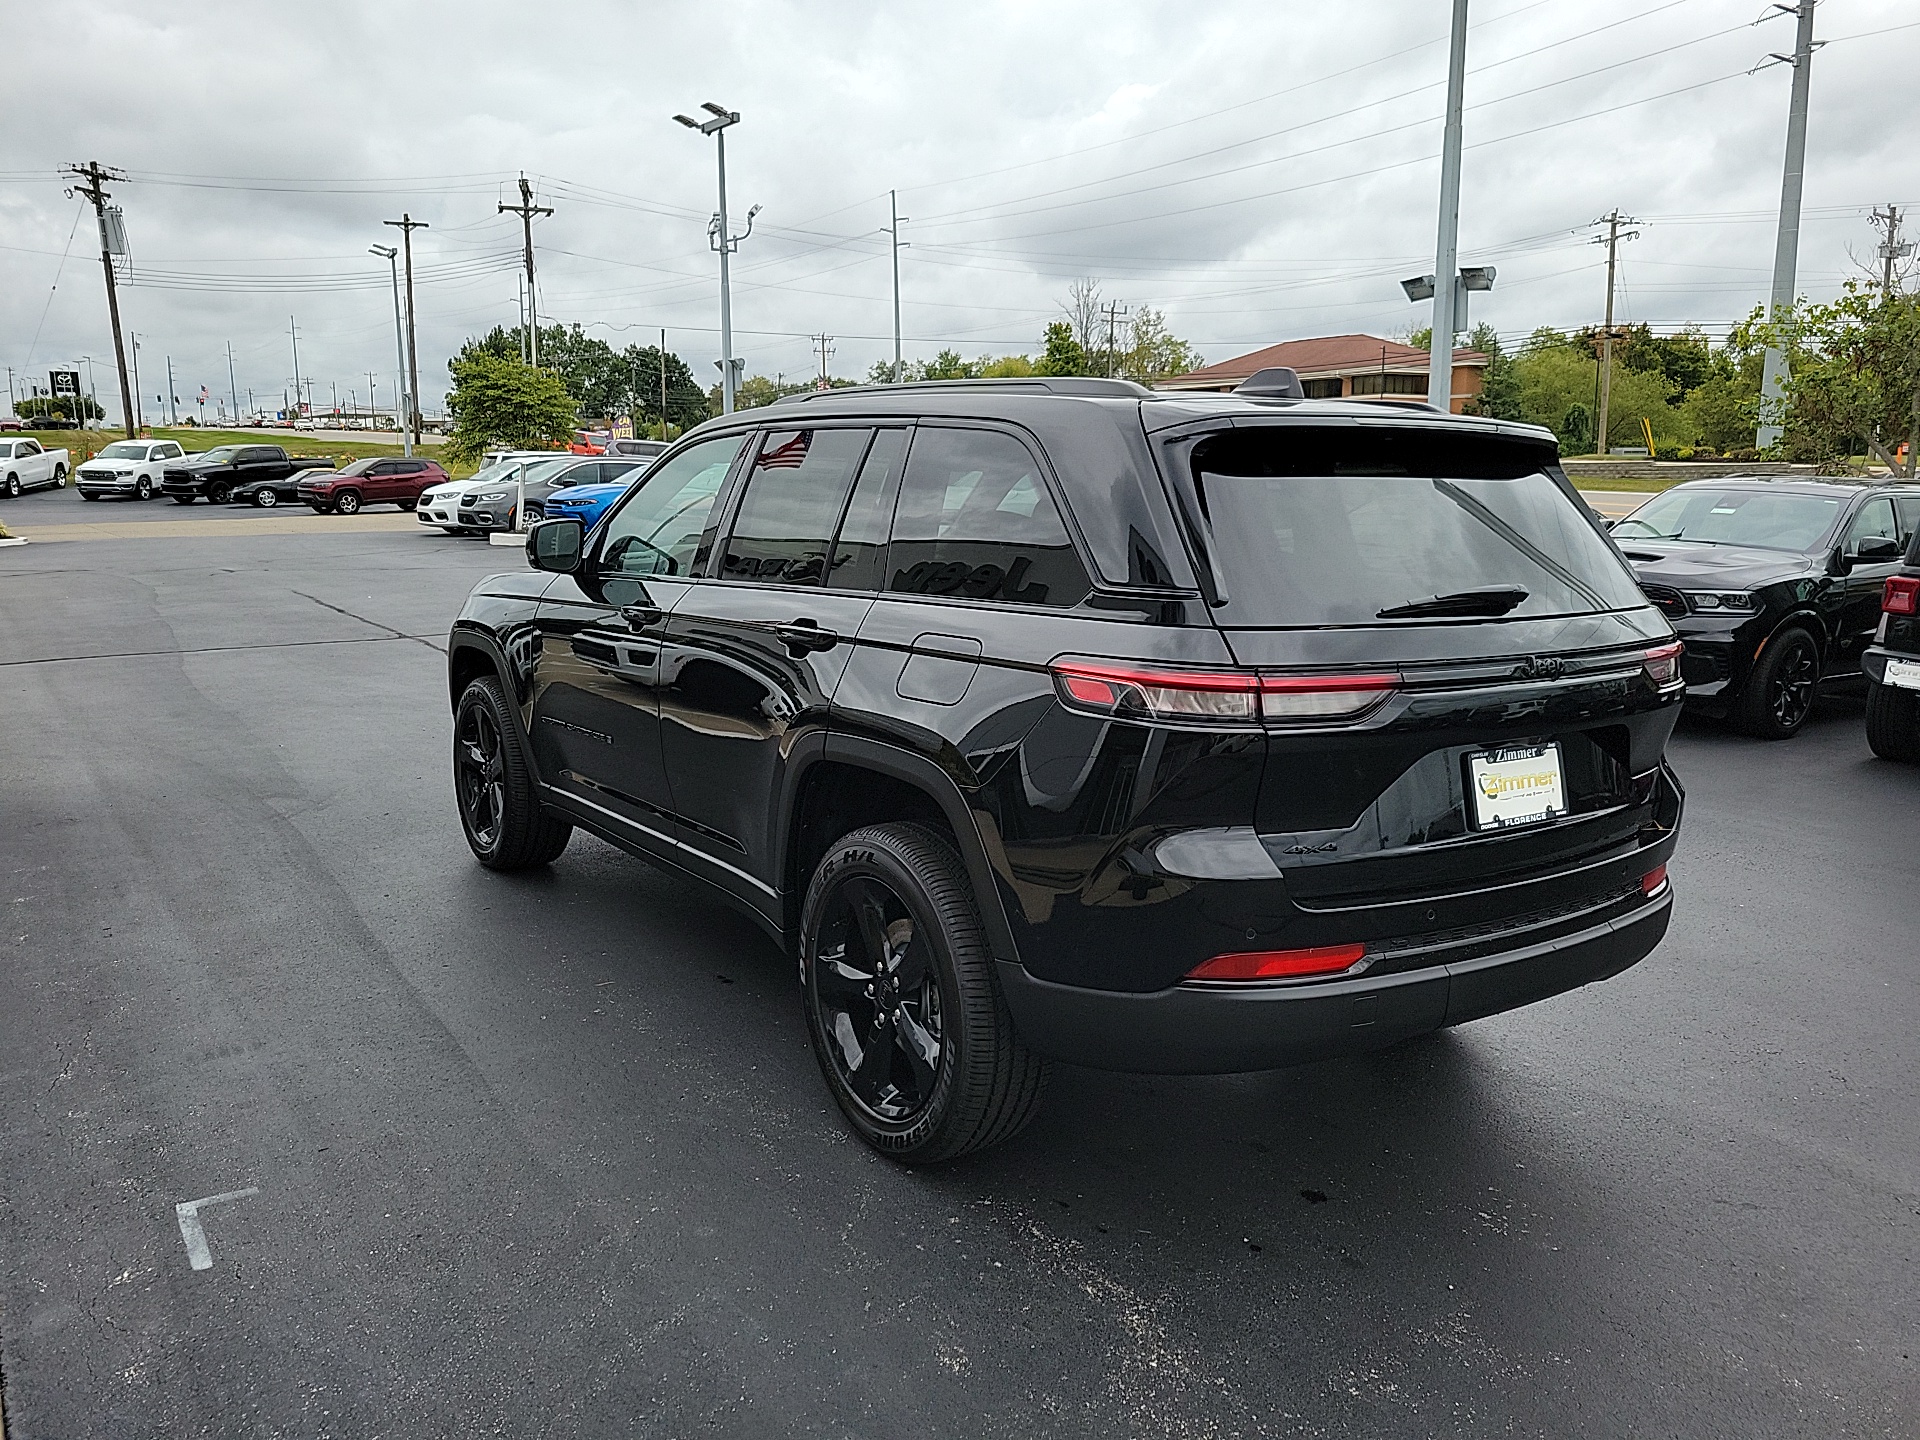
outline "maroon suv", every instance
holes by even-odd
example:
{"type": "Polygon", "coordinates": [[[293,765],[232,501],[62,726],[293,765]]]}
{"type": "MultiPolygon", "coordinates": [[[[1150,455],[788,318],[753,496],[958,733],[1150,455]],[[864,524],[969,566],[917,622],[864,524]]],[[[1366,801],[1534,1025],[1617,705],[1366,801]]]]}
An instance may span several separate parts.
{"type": "Polygon", "coordinates": [[[355,514],[367,505],[394,503],[404,510],[412,510],[423,491],[450,478],[439,462],[414,458],[379,458],[359,460],[337,471],[310,473],[298,486],[298,498],[319,513],[355,514]]]}

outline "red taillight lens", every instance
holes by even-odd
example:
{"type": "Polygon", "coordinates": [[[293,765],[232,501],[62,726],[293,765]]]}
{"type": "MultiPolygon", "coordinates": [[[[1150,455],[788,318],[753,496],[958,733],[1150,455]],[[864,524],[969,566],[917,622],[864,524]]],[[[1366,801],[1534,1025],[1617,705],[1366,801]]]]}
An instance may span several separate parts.
{"type": "Polygon", "coordinates": [[[1677,641],[1667,645],[1648,650],[1644,657],[1644,670],[1650,681],[1658,688],[1663,689],[1680,683],[1680,662],[1684,649],[1684,644],[1677,641]]]}
{"type": "Polygon", "coordinates": [[[1121,717],[1176,720],[1304,722],[1355,718],[1373,708],[1400,684],[1397,674],[1307,676],[1258,675],[1252,672],[1163,669],[1063,660],[1052,667],[1063,698],[1078,706],[1121,717]]]}
{"type": "Polygon", "coordinates": [[[1651,897],[1658,893],[1667,883],[1667,868],[1664,863],[1643,875],[1641,883],[1645,896],[1651,897]]]}
{"type": "Polygon", "coordinates": [[[1257,678],[1250,673],[1167,670],[1077,662],[1055,664],[1055,677],[1066,697],[1078,705],[1116,715],[1160,719],[1253,721],[1257,714],[1257,678]]]}
{"type": "Polygon", "coordinates": [[[1215,956],[1189,971],[1188,979],[1215,981],[1250,981],[1336,974],[1350,968],[1364,957],[1365,945],[1351,944],[1276,951],[1238,952],[1215,956]]]}
{"type": "Polygon", "coordinates": [[[1261,712],[1265,719],[1284,722],[1353,718],[1373,708],[1399,685],[1399,676],[1392,674],[1350,676],[1260,676],[1261,712]]]}
{"type": "Polygon", "coordinates": [[[1896,615],[1913,615],[1920,610],[1920,577],[1906,576],[1894,576],[1887,579],[1884,586],[1882,608],[1885,613],[1896,615]]]}

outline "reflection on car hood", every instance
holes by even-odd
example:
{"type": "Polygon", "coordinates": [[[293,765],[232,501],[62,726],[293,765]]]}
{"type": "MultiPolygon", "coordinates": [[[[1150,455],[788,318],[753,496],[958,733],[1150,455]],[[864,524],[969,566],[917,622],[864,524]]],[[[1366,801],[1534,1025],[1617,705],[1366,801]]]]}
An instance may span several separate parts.
{"type": "Polygon", "coordinates": [[[549,506],[590,505],[622,494],[628,487],[628,482],[602,482],[594,484],[569,487],[556,493],[549,502],[549,506]]]}
{"type": "Polygon", "coordinates": [[[132,470],[140,462],[116,459],[103,459],[97,457],[85,462],[80,468],[97,473],[104,472],[122,473],[132,470]]]}
{"type": "Polygon", "coordinates": [[[1678,541],[1658,541],[1621,538],[1618,543],[1642,584],[1661,584],[1680,589],[1745,589],[1818,573],[1821,568],[1816,558],[1802,553],[1761,548],[1678,541]]]}

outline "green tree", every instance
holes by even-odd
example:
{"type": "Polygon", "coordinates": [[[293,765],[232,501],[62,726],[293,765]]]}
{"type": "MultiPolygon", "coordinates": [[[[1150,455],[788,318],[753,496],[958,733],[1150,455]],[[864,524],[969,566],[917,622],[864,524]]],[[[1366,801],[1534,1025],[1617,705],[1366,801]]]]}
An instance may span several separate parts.
{"type": "MultiPolygon", "coordinates": [[[[539,365],[560,375],[583,417],[603,420],[627,412],[634,390],[630,365],[603,340],[586,336],[581,326],[554,325],[540,327],[538,334],[539,365]]],[[[461,348],[460,359],[483,352],[499,358],[519,360],[524,352],[525,326],[495,327],[477,340],[470,340],[461,348]]]]}
{"type": "Polygon", "coordinates": [[[1464,407],[1467,413],[1505,419],[1521,419],[1520,385],[1513,358],[1504,349],[1493,326],[1484,322],[1474,327],[1468,341],[1469,348],[1487,355],[1488,363],[1483,372],[1482,391],[1468,401],[1464,407]]]}
{"type": "Polygon", "coordinates": [[[37,419],[55,415],[62,419],[88,421],[104,417],[104,410],[91,397],[63,395],[58,397],[42,396],[21,397],[14,402],[14,414],[21,419],[37,419]]]}
{"type": "Polygon", "coordinates": [[[1736,334],[1736,340],[1750,348],[1770,342],[1784,345],[1789,363],[1782,448],[1794,458],[1840,463],[1862,450],[1903,478],[1914,476],[1920,453],[1920,296],[1891,293],[1850,280],[1843,296],[1827,304],[1798,307],[1779,324],[1770,324],[1757,312],[1736,334]],[[1904,461],[1896,452],[1905,444],[1904,461]]]}
{"type": "Polygon", "coordinates": [[[1117,357],[1116,374],[1150,385],[1160,380],[1187,373],[1201,366],[1200,356],[1189,343],[1172,334],[1165,323],[1164,313],[1144,304],[1129,323],[1127,348],[1117,357]]]}
{"type": "Polygon", "coordinates": [[[1044,342],[1044,353],[1035,368],[1037,374],[1044,376],[1069,376],[1089,374],[1088,356],[1085,349],[1074,336],[1072,327],[1067,321],[1056,321],[1046,327],[1044,342]]]}
{"type": "Polygon", "coordinates": [[[547,369],[529,366],[515,356],[502,357],[488,349],[468,349],[448,363],[455,382],[446,402],[455,425],[445,449],[448,456],[462,465],[474,464],[488,448],[500,447],[535,449],[566,443],[577,421],[578,406],[559,375],[547,369]]]}
{"type": "MultiPolygon", "coordinates": [[[[1518,418],[1547,427],[1560,438],[1565,453],[1584,453],[1570,447],[1576,438],[1569,430],[1569,421],[1578,407],[1584,431],[1592,425],[1597,393],[1598,361],[1576,340],[1549,330],[1535,332],[1512,362],[1518,418]]],[[[1658,447],[1677,447],[1692,440],[1679,414],[1666,402],[1667,382],[1660,372],[1636,372],[1616,364],[1612,381],[1608,417],[1609,446],[1645,445],[1641,420],[1650,422],[1658,447]]],[[[1586,445],[1592,445],[1596,436],[1584,435],[1586,445]]]]}
{"type": "MultiPolygon", "coordinates": [[[[1615,365],[1640,374],[1658,374],[1667,386],[1666,401],[1676,406],[1711,375],[1712,355],[1706,335],[1692,326],[1673,336],[1656,336],[1645,323],[1626,328],[1625,336],[1614,341],[1613,356],[1615,365]]],[[[1599,331],[1590,326],[1575,334],[1572,341],[1598,354],[1599,331]]]]}
{"type": "Polygon", "coordinates": [[[656,438],[667,439],[709,418],[715,412],[683,359],[670,351],[663,352],[659,346],[629,346],[621,354],[621,363],[626,367],[628,392],[621,410],[656,438]],[[661,429],[661,367],[664,362],[667,382],[666,415],[668,429],[661,429]]]}
{"type": "Polygon", "coordinates": [[[1728,347],[1712,353],[1706,377],[1693,387],[1679,407],[1684,427],[1696,443],[1723,453],[1752,447],[1757,424],[1763,353],[1760,349],[1728,347]]]}

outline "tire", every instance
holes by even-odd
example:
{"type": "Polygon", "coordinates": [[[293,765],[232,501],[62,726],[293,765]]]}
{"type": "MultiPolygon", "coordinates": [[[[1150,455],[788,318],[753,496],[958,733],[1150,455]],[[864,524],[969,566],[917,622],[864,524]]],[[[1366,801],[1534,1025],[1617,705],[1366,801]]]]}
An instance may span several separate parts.
{"type": "Polygon", "coordinates": [[[22,493],[22,487],[17,475],[8,475],[4,487],[4,492],[7,498],[18,499],[22,493]]]}
{"type": "Polygon", "coordinates": [[[269,487],[255,491],[252,497],[253,504],[259,508],[272,508],[278,505],[279,497],[276,491],[269,487]]]}
{"type": "Polygon", "coordinates": [[[398,502],[399,508],[405,512],[413,512],[416,508],[417,500],[403,500],[398,502]]]}
{"type": "Polygon", "coordinates": [[[185,506],[189,506],[193,504],[196,497],[189,495],[177,495],[172,497],[176,503],[185,506]]]}
{"type": "Polygon", "coordinates": [[[565,850],[574,827],[539,804],[532,767],[500,682],[490,674],[472,681],[456,706],[453,767],[456,802],[466,840],[479,862],[491,870],[510,872],[547,865],[565,850]]]}
{"type": "Polygon", "coordinates": [[[143,476],[136,481],[134,496],[135,500],[145,501],[151,499],[153,494],[152,482],[149,478],[143,476]]]}
{"type": "Polygon", "coordinates": [[[342,515],[352,515],[358,513],[362,507],[362,499],[357,491],[348,489],[336,496],[333,502],[333,512],[342,515]]]}
{"type": "Polygon", "coordinates": [[[1869,681],[1867,685],[1866,734],[1871,751],[1881,759],[1907,763],[1920,763],[1920,694],[1869,681]]]}
{"type": "Polygon", "coordinates": [[[231,498],[231,487],[224,485],[213,485],[207,489],[207,498],[210,504],[223,505],[229,502],[231,498]]]}
{"type": "Polygon", "coordinates": [[[309,507],[315,514],[324,514],[328,513],[328,507],[320,504],[310,504],[309,507]]]}
{"type": "Polygon", "coordinates": [[[64,465],[56,464],[54,471],[54,484],[56,488],[64,488],[67,483],[68,472],[64,465]]]}
{"type": "Polygon", "coordinates": [[[946,838],[923,825],[896,823],[858,829],[836,841],[814,872],[803,907],[799,942],[803,1001],[815,1055],[829,1089],[853,1130],[877,1151],[908,1164],[934,1164],[999,1143],[1023,1129],[1037,1111],[1046,1083],[1047,1063],[1021,1045],[1014,1033],[969,878],[946,838]],[[938,1052],[929,1066],[927,1046],[938,1052]]]}
{"type": "Polygon", "coordinates": [[[83,501],[94,502],[100,498],[97,494],[81,490],[79,493],[83,501]]]}
{"type": "Polygon", "coordinates": [[[1812,711],[1819,684],[1819,649],[1812,635],[1802,628],[1790,628],[1773,637],[1750,673],[1733,711],[1738,728],[1750,735],[1766,740],[1785,740],[1800,731],[1812,711]]]}

